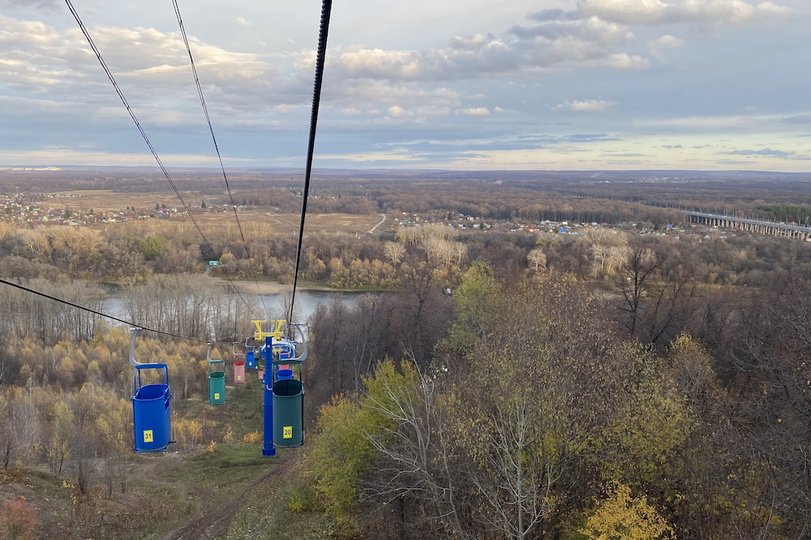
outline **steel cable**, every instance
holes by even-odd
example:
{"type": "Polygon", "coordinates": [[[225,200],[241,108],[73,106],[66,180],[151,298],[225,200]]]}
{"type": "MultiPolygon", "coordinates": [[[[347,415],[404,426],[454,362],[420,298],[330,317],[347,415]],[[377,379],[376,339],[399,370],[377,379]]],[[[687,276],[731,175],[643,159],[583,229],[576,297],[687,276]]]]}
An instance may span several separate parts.
{"type": "MultiPolygon", "coordinates": [[[[227,175],[208,109],[187,35],[180,10],[177,0],[172,0],[173,5],[176,17],[184,44],[189,57],[191,69],[194,80],[201,105],[209,130],[218,159],[220,167],[241,239],[245,247],[247,257],[250,261],[251,256],[249,247],[245,237],[227,175]]],[[[257,290],[265,314],[269,319],[269,314],[257,279],[254,278],[257,290]]]]}
{"type": "MultiPolygon", "coordinates": [[[[181,204],[208,248],[213,254],[213,249],[197,221],[191,212],[190,206],[186,203],[176,185],[151,142],[140,122],[128,102],[111,71],[107,65],[84,23],[70,0],[65,0],[70,11],[108,78],[121,101],[142,137],[163,174],[165,178],[169,183],[181,204]]],[[[244,298],[225,269],[225,278],[246,307],[251,308],[250,304],[244,298]]]]}
{"type": "Polygon", "coordinates": [[[179,339],[193,341],[202,343],[206,343],[206,340],[180,335],[151,328],[123,319],[68,301],[4,279],[0,278],[0,283],[10,286],[35,295],[78,309],[95,314],[102,317],[126,324],[130,326],[162,335],[179,339]]]}
{"type": "Polygon", "coordinates": [[[313,159],[318,117],[325,60],[332,0],[322,0],[322,8],[316,61],[314,86],[309,135],[304,187],[303,194],[294,273],[294,279],[288,321],[292,323],[296,291],[299,272],[307,206],[313,159]]]}

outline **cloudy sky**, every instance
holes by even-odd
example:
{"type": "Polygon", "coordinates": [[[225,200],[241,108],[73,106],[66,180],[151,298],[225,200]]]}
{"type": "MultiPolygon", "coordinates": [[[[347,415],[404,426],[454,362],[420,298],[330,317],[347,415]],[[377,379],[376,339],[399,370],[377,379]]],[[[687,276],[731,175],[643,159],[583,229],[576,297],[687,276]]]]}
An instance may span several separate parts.
{"type": "MultiPolygon", "coordinates": [[[[334,3],[316,151],[316,167],[365,168],[538,169],[673,169],[811,171],[811,2],[807,0],[445,0],[339,0],[334,3]]],[[[220,146],[229,167],[303,167],[305,154],[320,3],[316,0],[178,0],[220,146]]],[[[155,163],[62,0],[0,0],[0,166],[143,165],[155,163]]],[[[215,166],[216,160],[170,0],[112,1],[72,0],[162,159],[170,166],[215,166]]]]}

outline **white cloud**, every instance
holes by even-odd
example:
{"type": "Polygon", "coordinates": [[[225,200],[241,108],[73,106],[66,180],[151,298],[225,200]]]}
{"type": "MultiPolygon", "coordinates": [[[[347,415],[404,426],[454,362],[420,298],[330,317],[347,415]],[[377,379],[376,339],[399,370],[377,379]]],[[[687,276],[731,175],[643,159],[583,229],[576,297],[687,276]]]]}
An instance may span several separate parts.
{"type": "Polygon", "coordinates": [[[601,61],[601,64],[616,69],[636,70],[649,68],[650,64],[649,60],[643,57],[636,55],[630,55],[626,53],[617,53],[611,55],[601,61]]]}
{"type": "Polygon", "coordinates": [[[476,50],[486,43],[490,38],[480,33],[469,36],[464,36],[454,35],[449,44],[449,47],[453,49],[464,50],[476,50]]]}
{"type": "Polygon", "coordinates": [[[442,59],[438,57],[430,58],[430,54],[422,53],[415,51],[388,51],[380,49],[357,49],[343,53],[339,57],[340,65],[350,77],[365,78],[363,77],[413,80],[427,78],[439,69],[442,59]]]}
{"type": "Polygon", "coordinates": [[[660,60],[665,59],[664,51],[670,49],[682,48],[685,44],[684,40],[671,35],[666,34],[661,36],[648,44],[649,51],[651,55],[660,60]]]}
{"type": "MultiPolygon", "coordinates": [[[[578,20],[565,18],[552,20],[543,19],[528,25],[514,26],[500,35],[476,33],[468,36],[453,35],[446,47],[417,50],[395,50],[361,47],[333,48],[329,66],[333,73],[338,70],[340,78],[355,79],[386,79],[394,81],[427,81],[481,79],[506,74],[515,74],[562,64],[602,65],[619,69],[638,69],[647,66],[647,61],[638,56],[615,52],[614,48],[633,39],[634,35],[626,26],[594,17],[586,17],[578,20]]],[[[310,68],[314,59],[309,55],[300,67],[310,68]]]]}
{"type": "MultiPolygon", "coordinates": [[[[86,82],[87,75],[97,75],[101,73],[98,62],[78,29],[59,30],[36,21],[22,21],[0,15],[0,57],[7,69],[14,68],[18,73],[5,73],[9,77],[25,72],[57,76],[59,83],[86,82]]],[[[122,77],[149,78],[152,85],[160,77],[186,77],[181,82],[187,82],[190,78],[187,55],[179,34],[162,32],[152,28],[126,28],[102,26],[91,29],[91,34],[114,74],[122,77]]],[[[232,52],[201,41],[190,35],[189,39],[196,61],[205,80],[225,83],[240,79],[260,79],[271,71],[269,65],[254,54],[232,52]]],[[[33,78],[32,84],[41,83],[33,78]]],[[[46,76],[44,83],[51,82],[46,76]]],[[[0,71],[1,79],[5,72],[0,71]]]]}
{"type": "Polygon", "coordinates": [[[338,58],[333,67],[340,76],[353,79],[382,79],[406,81],[418,81],[472,79],[519,70],[521,66],[520,54],[513,47],[498,39],[492,39],[486,42],[474,44],[475,40],[467,44],[475,49],[459,47],[458,43],[444,49],[412,50],[405,51],[361,48],[353,48],[344,51],[338,50],[333,53],[338,58]]]}
{"type": "Polygon", "coordinates": [[[588,112],[603,111],[616,105],[616,102],[612,101],[596,99],[588,99],[586,100],[577,100],[567,101],[554,107],[555,110],[566,110],[578,112],[588,112]]]}
{"type": "Polygon", "coordinates": [[[776,4],[766,1],[768,2],[762,2],[756,5],[756,10],[758,14],[784,17],[789,15],[793,12],[790,8],[776,4]]]}
{"type": "Polygon", "coordinates": [[[740,0],[673,0],[669,1],[657,0],[580,0],[576,13],[582,17],[598,17],[604,20],[628,25],[647,24],[663,24],[697,22],[714,23],[743,23],[756,17],[781,16],[787,15],[791,10],[787,7],[768,2],[756,4],[740,0]]]}
{"type": "MultiPolygon", "coordinates": [[[[115,95],[89,46],[78,29],[59,29],[37,21],[26,21],[0,15],[0,84],[42,99],[73,99],[86,102],[117,103],[115,95]]],[[[153,28],[129,28],[100,26],[88,28],[104,58],[136,112],[159,105],[171,109],[185,108],[199,114],[199,106],[195,102],[188,57],[178,32],[163,32],[153,28]],[[155,88],[160,88],[160,97],[155,96],[155,88]]],[[[278,103],[298,104],[309,101],[308,81],[298,79],[298,74],[283,75],[267,60],[256,54],[231,51],[188,36],[208,101],[217,105],[214,109],[253,114],[266,110],[278,103]],[[276,103],[267,103],[266,95],[272,95],[276,103]]],[[[170,120],[173,126],[179,115],[159,114],[154,118],[170,120]]]]}
{"type": "Polygon", "coordinates": [[[655,45],[660,48],[678,48],[683,47],[685,43],[682,39],[667,34],[661,36],[655,41],[655,45]]]}
{"type": "Polygon", "coordinates": [[[10,8],[21,7],[33,7],[39,9],[43,9],[54,10],[58,8],[62,2],[58,0],[0,0],[0,7],[6,7],[10,8]]]}
{"type": "MultiPolygon", "coordinates": [[[[753,149],[752,155],[736,154],[750,166],[760,157],[780,167],[799,167],[797,160],[776,160],[765,153],[771,149],[805,155],[801,145],[778,138],[809,133],[809,111],[800,89],[808,87],[808,75],[793,66],[807,65],[807,54],[793,46],[806,32],[809,13],[801,0],[509,0],[493,12],[483,0],[465,6],[419,0],[397,10],[414,14],[392,26],[376,27],[370,15],[356,16],[371,5],[368,0],[334,15],[323,92],[320,149],[340,162],[340,151],[360,162],[410,161],[400,150],[405,141],[414,140],[412,159],[448,166],[461,151],[472,151],[468,164],[501,167],[520,162],[531,168],[569,165],[575,153],[593,152],[590,167],[604,167],[603,156],[628,156],[637,149],[626,140],[645,141],[648,135],[683,137],[675,142],[688,148],[692,134],[703,134],[706,140],[730,139],[735,144],[715,151],[753,149]],[[424,13],[442,12],[443,25],[424,13]],[[388,156],[374,155],[378,148],[395,149],[388,156]],[[741,137],[763,133],[767,136],[741,141],[741,137]],[[768,85],[769,80],[784,80],[784,86],[768,85]],[[752,28],[723,28],[734,23],[752,28]],[[612,114],[621,103],[624,115],[612,114]],[[797,16],[785,17],[792,5],[797,16]],[[540,11],[522,19],[528,9],[540,11]],[[467,140],[453,142],[462,133],[467,140]]],[[[142,145],[87,44],[59,0],[0,0],[0,134],[5,161],[15,161],[12,149],[56,148],[57,153],[26,154],[32,162],[68,159],[58,145],[76,140],[98,153],[83,161],[131,163],[142,145]]],[[[295,133],[306,132],[312,89],[315,12],[294,24],[285,15],[302,9],[248,2],[222,17],[190,18],[188,28],[203,87],[223,149],[270,164],[278,160],[299,164],[295,133]],[[263,34],[257,22],[270,17],[285,22],[275,33],[263,34]]],[[[129,100],[162,154],[177,155],[182,162],[211,163],[197,156],[210,150],[188,63],[171,11],[155,0],[130,13],[104,9],[99,0],[88,0],[86,23],[129,100]]],[[[645,163],[673,165],[690,153],[658,148],[671,157],[645,163]]],[[[701,163],[711,164],[721,154],[705,154],[701,163]]],[[[209,7],[208,0],[199,0],[199,11],[209,7]]]]}
{"type": "Polygon", "coordinates": [[[509,32],[522,40],[535,40],[540,39],[542,43],[550,43],[562,40],[573,40],[608,45],[622,42],[633,37],[626,26],[592,16],[593,17],[573,18],[564,17],[556,20],[548,20],[528,26],[514,26],[509,32]]]}
{"type": "Polygon", "coordinates": [[[485,107],[474,107],[461,109],[457,113],[466,116],[473,116],[480,117],[489,116],[491,113],[489,109],[485,107]]]}
{"type": "Polygon", "coordinates": [[[420,120],[426,119],[430,117],[437,117],[448,116],[451,112],[450,107],[444,106],[439,106],[430,104],[428,105],[420,105],[415,108],[415,112],[420,120]]]}
{"type": "MultiPolygon", "coordinates": [[[[389,107],[398,107],[422,118],[447,115],[451,109],[459,108],[462,100],[458,91],[445,87],[427,88],[416,83],[402,83],[383,80],[348,80],[339,85],[324,86],[324,96],[329,103],[342,108],[350,108],[362,111],[364,115],[374,117],[387,114],[389,107]]],[[[389,118],[396,116],[388,113],[389,118]]]]}
{"type": "MultiPolygon", "coordinates": [[[[66,147],[26,150],[5,151],[0,148],[0,163],[6,163],[16,165],[31,165],[48,164],[71,165],[97,165],[101,163],[114,163],[118,165],[135,166],[151,166],[155,164],[154,158],[147,152],[137,153],[120,153],[103,151],[83,150],[66,147]]],[[[173,154],[161,154],[161,160],[169,166],[198,165],[214,166],[218,163],[215,155],[173,154]]],[[[228,159],[233,162],[238,160],[228,159]]]]}
{"type": "Polygon", "coordinates": [[[690,130],[719,130],[753,128],[764,129],[786,128],[786,126],[795,125],[799,129],[805,128],[811,118],[810,113],[797,113],[794,114],[720,115],[694,116],[640,120],[635,123],[640,126],[663,128],[674,128],[690,130]]]}
{"type": "Polygon", "coordinates": [[[389,116],[393,118],[405,118],[410,116],[409,112],[404,108],[398,105],[391,105],[387,111],[389,116]]]}

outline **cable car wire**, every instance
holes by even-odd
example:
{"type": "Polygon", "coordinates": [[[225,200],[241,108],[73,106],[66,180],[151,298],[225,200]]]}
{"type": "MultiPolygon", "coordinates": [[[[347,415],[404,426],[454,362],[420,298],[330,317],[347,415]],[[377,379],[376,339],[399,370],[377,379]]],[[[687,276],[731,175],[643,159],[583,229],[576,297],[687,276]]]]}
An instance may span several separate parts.
{"type": "MultiPolygon", "coordinates": [[[[165,178],[169,183],[207,247],[213,252],[211,244],[206,237],[197,221],[191,212],[191,208],[185,201],[171,176],[163,163],[141,124],[128,102],[111,71],[107,65],[84,23],[70,0],[65,0],[69,9],[117,94],[154,158],[165,178]]],[[[225,270],[226,279],[246,307],[251,308],[250,304],[246,301],[225,270]]]]}
{"type": "MultiPolygon", "coordinates": [[[[241,239],[245,247],[247,258],[251,258],[250,252],[237,211],[237,206],[234,200],[230,185],[207,106],[194,59],[183,21],[178,2],[177,0],[172,0],[174,10],[184,44],[189,57],[191,69],[200,102],[209,130],[218,159],[220,167],[234,215],[241,239]]],[[[269,313],[260,289],[258,280],[254,278],[256,285],[258,295],[260,299],[266,316],[269,317],[269,313]]]]}
{"type": "Polygon", "coordinates": [[[332,0],[322,0],[322,7],[315,72],[313,96],[309,135],[305,178],[296,255],[292,295],[290,305],[288,321],[292,323],[295,298],[301,257],[304,229],[312,167],[318,115],[323,77],[332,0]]]}
{"type": "Polygon", "coordinates": [[[10,286],[35,295],[78,309],[137,328],[158,334],[179,339],[203,343],[206,343],[206,340],[176,334],[151,328],[92,309],[73,302],[62,299],[10,281],[0,278],[0,283],[10,286]]]}

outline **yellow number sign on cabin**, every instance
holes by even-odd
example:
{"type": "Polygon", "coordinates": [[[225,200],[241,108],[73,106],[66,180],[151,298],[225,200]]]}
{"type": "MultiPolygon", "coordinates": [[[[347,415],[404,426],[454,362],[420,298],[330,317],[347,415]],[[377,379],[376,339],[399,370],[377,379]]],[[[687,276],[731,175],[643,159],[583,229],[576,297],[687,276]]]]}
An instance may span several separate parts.
{"type": "Polygon", "coordinates": [[[214,400],[219,400],[220,398],[220,393],[215,392],[214,395],[214,400]]]}
{"type": "Polygon", "coordinates": [[[153,431],[154,430],[144,430],[143,433],[143,439],[145,443],[149,443],[154,442],[153,431]]]}
{"type": "Polygon", "coordinates": [[[293,437],[293,427],[291,426],[283,426],[283,439],[292,439],[293,437]]]}

